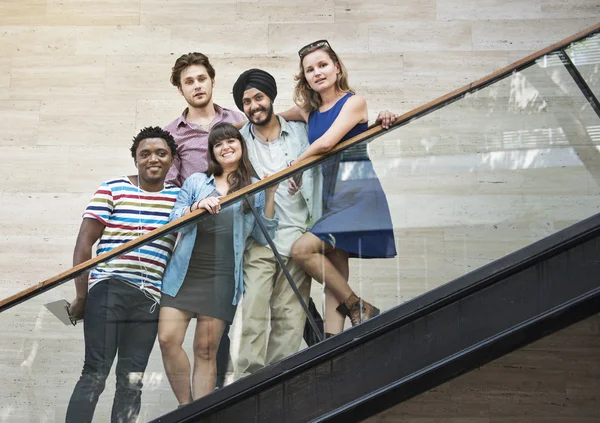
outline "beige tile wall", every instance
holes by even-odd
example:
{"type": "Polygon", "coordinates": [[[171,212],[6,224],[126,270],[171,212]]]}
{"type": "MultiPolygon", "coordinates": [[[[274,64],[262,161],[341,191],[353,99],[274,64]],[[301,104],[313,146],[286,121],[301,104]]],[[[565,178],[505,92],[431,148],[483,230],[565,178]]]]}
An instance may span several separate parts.
{"type": "MultiPolygon", "coordinates": [[[[318,38],[328,38],[347,63],[353,85],[369,100],[372,119],[376,111],[385,108],[403,112],[489,73],[529,53],[598,22],[600,13],[594,0],[475,1],[471,0],[384,1],[372,2],[358,0],[294,1],[230,1],[82,0],[23,0],[21,2],[0,1],[0,144],[5,165],[0,191],[32,194],[53,192],[57,195],[89,195],[102,179],[112,176],[106,168],[120,174],[134,171],[128,157],[116,157],[115,151],[125,152],[135,131],[148,124],[163,125],[173,119],[185,105],[168,80],[170,68],[179,54],[195,50],[211,55],[217,71],[216,101],[232,108],[231,87],[238,74],[249,67],[260,66],[273,72],[279,81],[279,108],[290,107],[294,73],[297,69],[296,50],[305,43],[318,38]],[[84,166],[74,154],[70,147],[87,147],[90,163],[84,166]],[[81,175],[73,172],[82,167],[81,175]],[[115,150],[104,146],[122,147],[115,150]]],[[[47,274],[31,273],[25,268],[20,284],[34,283],[53,274],[50,267],[47,274]]],[[[22,208],[32,222],[38,221],[32,199],[24,198],[22,208]]],[[[60,266],[69,265],[71,251],[63,251],[59,257],[60,266]]],[[[0,220],[8,223],[9,209],[2,206],[0,220]]],[[[1,287],[3,296],[15,291],[13,285],[1,287]]],[[[76,225],[80,214],[78,209],[68,217],[76,225]]],[[[55,235],[74,238],[75,233],[55,235]]]]}
{"type": "MultiPolygon", "coordinates": [[[[223,1],[211,0],[0,0],[0,155],[3,164],[0,185],[0,298],[7,296],[69,268],[80,217],[88,199],[102,180],[135,171],[128,149],[136,131],[147,125],[163,125],[174,119],[186,104],[169,82],[170,69],[178,55],[196,50],[209,54],[217,71],[216,102],[234,108],[230,87],[243,70],[259,66],[273,73],[279,82],[278,111],[292,105],[293,75],[298,69],[296,50],[307,42],[326,37],[347,64],[352,85],[367,98],[372,120],[382,108],[405,112],[600,21],[600,11],[595,0],[426,0],[422,1],[310,0],[223,1]]],[[[590,142],[576,150],[587,166],[570,166],[575,153],[543,154],[555,139],[572,141],[579,128],[518,109],[510,90],[490,90],[488,96],[430,116],[402,132],[391,134],[370,147],[392,210],[399,255],[395,260],[352,261],[352,285],[367,298],[376,298],[383,308],[392,307],[597,211],[598,175],[597,148],[590,142]],[[523,136],[538,140],[537,150],[505,152],[510,140],[523,136]],[[513,135],[494,126],[493,115],[509,122],[513,135]],[[466,115],[477,117],[480,126],[460,123],[466,115]],[[528,163],[540,163],[540,170],[528,171],[528,163]]],[[[82,347],[80,328],[67,334],[40,308],[42,300],[7,311],[0,320],[9,322],[16,351],[0,364],[15,378],[14,397],[19,407],[0,405],[0,421],[60,421],[81,365],[82,347]],[[65,346],[55,339],[68,339],[74,363],[56,374],[61,390],[37,386],[25,377],[20,363],[44,333],[49,361],[65,346]],[[35,321],[43,322],[45,329],[34,331],[35,321]]],[[[149,369],[150,384],[147,393],[155,405],[144,404],[144,418],[156,416],[175,405],[155,350],[149,369]]],[[[106,416],[112,394],[108,388],[98,414],[106,416]]],[[[71,285],[43,297],[72,296],[71,285]]],[[[526,91],[526,84],[517,78],[510,83],[526,91]]]]}

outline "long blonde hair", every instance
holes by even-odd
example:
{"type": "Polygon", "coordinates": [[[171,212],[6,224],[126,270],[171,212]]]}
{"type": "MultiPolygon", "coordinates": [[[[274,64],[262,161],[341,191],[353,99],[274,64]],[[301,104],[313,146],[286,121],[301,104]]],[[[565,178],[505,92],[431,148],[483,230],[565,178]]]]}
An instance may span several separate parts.
{"type": "Polygon", "coordinates": [[[311,50],[300,59],[299,72],[295,77],[296,84],[293,98],[295,103],[305,111],[309,113],[321,107],[322,101],[320,94],[311,88],[304,74],[303,61],[306,56],[316,50],[320,49],[326,52],[333,62],[338,65],[340,72],[337,77],[335,85],[336,91],[343,93],[351,92],[355,95],[355,91],[349,86],[347,69],[334,51],[328,45],[324,45],[311,50]]]}

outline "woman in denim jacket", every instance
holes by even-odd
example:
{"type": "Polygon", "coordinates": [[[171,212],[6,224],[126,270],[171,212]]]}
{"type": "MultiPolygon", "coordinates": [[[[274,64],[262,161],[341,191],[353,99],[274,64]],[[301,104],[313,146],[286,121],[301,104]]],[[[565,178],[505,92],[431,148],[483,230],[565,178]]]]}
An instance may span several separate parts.
{"type": "MultiPolygon", "coordinates": [[[[252,175],[252,170],[243,138],[237,129],[228,123],[221,123],[214,126],[209,136],[209,165],[207,174],[195,173],[188,178],[183,185],[170,216],[171,221],[177,219],[198,209],[206,209],[210,214],[180,229],[181,236],[165,272],[163,280],[158,335],[166,373],[179,404],[183,405],[214,391],[216,378],[216,353],[225,326],[233,320],[236,306],[243,292],[243,255],[249,236],[263,244],[267,242],[246,202],[242,201],[221,209],[220,198],[257,181],[252,175]],[[190,386],[190,362],[182,346],[189,323],[193,316],[197,318],[194,340],[194,367],[190,386]]],[[[277,185],[254,195],[253,201],[270,236],[274,236],[278,221],[274,216],[274,196],[277,185]]]]}

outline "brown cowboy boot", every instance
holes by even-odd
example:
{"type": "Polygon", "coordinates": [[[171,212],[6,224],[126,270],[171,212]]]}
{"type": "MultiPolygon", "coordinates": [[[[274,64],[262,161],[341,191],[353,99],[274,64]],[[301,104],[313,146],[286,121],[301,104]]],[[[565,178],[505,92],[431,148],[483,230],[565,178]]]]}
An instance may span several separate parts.
{"type": "Polygon", "coordinates": [[[350,318],[353,327],[367,320],[380,314],[380,310],[376,307],[358,297],[353,292],[345,302],[340,304],[336,309],[340,313],[350,318]]]}

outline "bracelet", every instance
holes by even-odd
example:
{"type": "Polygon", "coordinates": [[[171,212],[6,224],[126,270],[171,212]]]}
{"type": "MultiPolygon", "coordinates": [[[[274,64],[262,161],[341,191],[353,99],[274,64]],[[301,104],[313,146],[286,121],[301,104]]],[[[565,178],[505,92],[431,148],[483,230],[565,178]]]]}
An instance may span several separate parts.
{"type": "Polygon", "coordinates": [[[192,210],[192,206],[196,203],[192,203],[189,208],[190,213],[194,212],[192,210]]]}

